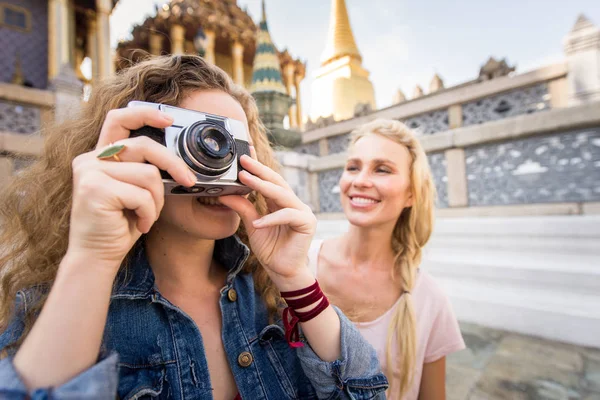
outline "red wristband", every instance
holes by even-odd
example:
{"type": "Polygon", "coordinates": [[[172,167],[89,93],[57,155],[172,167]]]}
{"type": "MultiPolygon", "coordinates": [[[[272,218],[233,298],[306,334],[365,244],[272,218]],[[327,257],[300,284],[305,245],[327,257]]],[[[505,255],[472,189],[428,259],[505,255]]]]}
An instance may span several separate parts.
{"type": "Polygon", "coordinates": [[[285,331],[285,335],[289,345],[294,348],[301,347],[304,345],[300,340],[298,325],[299,322],[307,322],[313,319],[319,315],[329,306],[329,302],[327,298],[323,293],[320,288],[316,280],[314,284],[306,288],[294,291],[281,292],[281,296],[289,306],[283,310],[283,320],[285,331]],[[301,312],[295,311],[317,303],[315,302],[320,301],[318,305],[310,311],[301,312]],[[304,296],[299,298],[290,299],[290,297],[297,297],[304,296]]]}

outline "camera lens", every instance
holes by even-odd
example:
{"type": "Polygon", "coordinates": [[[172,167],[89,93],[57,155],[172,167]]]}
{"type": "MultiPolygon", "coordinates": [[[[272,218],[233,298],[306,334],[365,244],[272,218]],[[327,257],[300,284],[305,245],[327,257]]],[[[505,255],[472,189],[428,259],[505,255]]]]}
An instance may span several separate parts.
{"type": "Polygon", "coordinates": [[[186,162],[192,169],[200,174],[211,177],[219,176],[225,173],[230,167],[235,159],[235,148],[232,136],[221,126],[209,121],[200,121],[188,127],[182,132],[182,136],[179,141],[179,153],[186,162]]]}
{"type": "Polygon", "coordinates": [[[230,147],[229,134],[218,129],[215,129],[211,127],[208,127],[195,133],[196,147],[197,151],[206,153],[208,156],[216,158],[224,158],[230,151],[230,147]]]}
{"type": "Polygon", "coordinates": [[[218,152],[220,148],[219,143],[213,138],[207,137],[209,138],[205,138],[205,144],[212,150],[216,152],[218,152]]]}

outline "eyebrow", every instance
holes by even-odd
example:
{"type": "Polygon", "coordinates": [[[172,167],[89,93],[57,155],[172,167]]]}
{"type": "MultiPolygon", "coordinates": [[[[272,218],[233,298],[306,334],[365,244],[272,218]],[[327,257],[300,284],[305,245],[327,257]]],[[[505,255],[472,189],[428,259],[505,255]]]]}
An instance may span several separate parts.
{"type": "MultiPolygon", "coordinates": [[[[397,164],[393,161],[389,159],[381,158],[377,158],[370,161],[377,164],[384,164],[388,163],[389,164],[395,165],[397,164]]],[[[346,161],[349,162],[362,162],[360,159],[356,158],[350,158],[346,161]]]]}

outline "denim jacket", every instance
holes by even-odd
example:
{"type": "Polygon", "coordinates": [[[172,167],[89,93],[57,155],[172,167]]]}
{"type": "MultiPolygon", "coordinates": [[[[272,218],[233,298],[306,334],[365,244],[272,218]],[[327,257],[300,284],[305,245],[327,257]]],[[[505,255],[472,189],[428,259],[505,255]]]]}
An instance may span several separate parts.
{"type": "MultiPolygon", "coordinates": [[[[114,399],[117,392],[119,399],[212,399],[212,388],[201,334],[193,320],[159,293],[154,283],[154,276],[141,245],[130,268],[119,273],[113,293],[98,363],[61,386],[51,389],[39,389],[28,395],[32,399],[114,399]]],[[[341,321],[341,358],[333,362],[325,362],[316,355],[308,343],[296,350],[288,346],[281,323],[269,324],[265,305],[254,289],[252,275],[239,273],[250,251],[234,236],[215,243],[215,258],[229,270],[226,284],[221,291],[222,331],[223,343],[234,378],[242,398],[250,400],[267,399],[385,399],[384,392],[388,385],[387,379],[381,372],[375,351],[361,336],[350,321],[336,308],[341,321]]],[[[26,389],[12,365],[13,353],[0,362],[0,399],[26,399],[26,389]]],[[[0,350],[4,348],[20,336],[22,329],[22,320],[16,317],[7,330],[0,335],[0,350]]],[[[19,292],[17,305],[21,312],[28,306],[28,293],[19,292]]]]}

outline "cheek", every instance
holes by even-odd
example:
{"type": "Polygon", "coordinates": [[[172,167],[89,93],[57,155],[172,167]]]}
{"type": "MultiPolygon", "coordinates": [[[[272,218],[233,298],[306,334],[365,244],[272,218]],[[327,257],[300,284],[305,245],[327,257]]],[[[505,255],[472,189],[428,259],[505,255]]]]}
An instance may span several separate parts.
{"type": "Polygon", "coordinates": [[[339,181],[340,194],[341,193],[345,193],[350,187],[352,182],[352,178],[345,173],[343,173],[339,181]]]}

